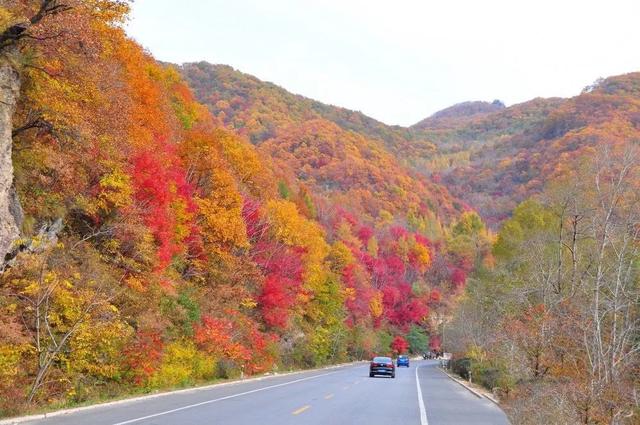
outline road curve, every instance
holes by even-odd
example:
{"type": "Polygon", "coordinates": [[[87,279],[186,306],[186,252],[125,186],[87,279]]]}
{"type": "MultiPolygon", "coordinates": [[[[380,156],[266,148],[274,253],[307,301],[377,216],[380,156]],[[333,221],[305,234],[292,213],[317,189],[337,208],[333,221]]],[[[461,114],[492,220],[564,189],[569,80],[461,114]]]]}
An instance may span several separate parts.
{"type": "Polygon", "coordinates": [[[342,425],[406,425],[501,425],[509,423],[503,412],[490,401],[476,396],[449,378],[437,368],[435,361],[413,361],[409,368],[398,368],[395,379],[383,377],[368,378],[368,364],[358,364],[335,369],[313,371],[192,391],[175,393],[90,409],[28,422],[32,424],[55,425],[61,424],[70,425],[166,425],[170,424],[209,425],[216,424],[253,425],[342,425]]]}

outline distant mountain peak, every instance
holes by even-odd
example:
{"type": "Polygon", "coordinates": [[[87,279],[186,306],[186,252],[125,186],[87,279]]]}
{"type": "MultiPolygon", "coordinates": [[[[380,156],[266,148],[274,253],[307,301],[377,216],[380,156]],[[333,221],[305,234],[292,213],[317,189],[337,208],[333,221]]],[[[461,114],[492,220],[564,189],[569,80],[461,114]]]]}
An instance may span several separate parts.
{"type": "Polygon", "coordinates": [[[458,103],[435,113],[412,126],[414,128],[425,128],[437,125],[443,121],[459,118],[466,118],[496,112],[505,109],[505,104],[500,100],[497,99],[491,102],[481,101],[469,101],[458,103]]]}

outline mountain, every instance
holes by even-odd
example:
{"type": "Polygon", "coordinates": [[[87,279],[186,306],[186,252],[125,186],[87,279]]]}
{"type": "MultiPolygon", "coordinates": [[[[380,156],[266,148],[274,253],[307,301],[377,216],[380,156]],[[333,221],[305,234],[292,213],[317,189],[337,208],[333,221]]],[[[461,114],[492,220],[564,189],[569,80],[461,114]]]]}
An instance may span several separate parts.
{"type": "Polygon", "coordinates": [[[449,121],[457,122],[461,118],[470,118],[488,114],[505,109],[505,104],[498,100],[492,102],[476,101],[470,101],[459,103],[439,111],[435,113],[431,116],[410,127],[417,130],[424,128],[436,128],[441,126],[446,127],[449,121]]]}
{"type": "Polygon", "coordinates": [[[417,157],[428,156],[434,145],[417,142],[407,129],[388,126],[360,113],[328,105],[290,93],[274,84],[268,83],[224,65],[216,65],[200,62],[179,66],[181,73],[193,89],[198,100],[207,106],[214,116],[227,127],[246,137],[257,146],[258,151],[276,162],[280,175],[288,184],[303,183],[311,187],[315,192],[336,195],[341,199],[340,204],[350,205],[367,216],[374,217],[381,211],[396,213],[407,211],[421,220],[431,221],[430,227],[434,227],[433,218],[446,223],[462,209],[463,205],[450,195],[447,190],[406,165],[399,153],[405,146],[417,157]]]}
{"type": "Polygon", "coordinates": [[[219,117],[226,125],[247,136],[255,144],[274,136],[277,129],[291,122],[300,122],[313,118],[322,118],[332,122],[346,130],[352,130],[370,138],[382,141],[390,145],[409,137],[407,129],[396,126],[389,126],[358,112],[335,106],[325,104],[302,96],[293,94],[274,84],[262,81],[255,77],[238,71],[227,65],[215,65],[204,62],[182,64],[180,68],[181,72],[201,102],[207,105],[215,116],[219,117]]]}
{"type": "MultiPolygon", "coordinates": [[[[427,124],[428,120],[423,121],[424,125],[418,129],[413,128],[414,134],[423,139],[431,141],[435,148],[431,156],[415,162],[421,171],[430,175],[432,179],[443,184],[460,199],[478,211],[494,227],[507,217],[514,206],[525,198],[526,194],[520,193],[515,186],[517,181],[529,182],[529,178],[522,175],[522,170],[502,169],[499,165],[505,166],[512,156],[516,154],[518,144],[526,135],[535,134],[542,123],[566,101],[562,99],[535,99],[530,101],[493,112],[447,119],[445,123],[436,121],[431,128],[427,124]]],[[[518,151],[526,156],[526,147],[524,152],[518,151]]]]}
{"type": "MultiPolygon", "coordinates": [[[[359,144],[376,144],[395,157],[393,162],[430,189],[427,196],[418,186],[414,189],[420,197],[459,208],[473,207],[495,229],[507,218],[517,204],[535,193],[539,193],[562,165],[588,147],[610,142],[622,129],[615,127],[624,119],[633,137],[636,118],[632,114],[637,101],[636,87],[637,73],[604,80],[573,99],[540,98],[508,107],[500,102],[464,102],[438,112],[408,128],[389,126],[356,112],[328,105],[290,93],[274,84],[264,82],[226,66],[201,62],[182,65],[179,70],[194,90],[195,94],[221,122],[249,138],[253,143],[259,145],[268,140],[272,148],[284,134],[312,120],[321,120],[332,123],[338,131],[356,133],[363,137],[359,144]],[[432,197],[435,192],[445,197],[438,201],[432,197]],[[444,193],[439,185],[444,185],[453,196],[444,193]],[[601,136],[593,136],[598,130],[601,136]]],[[[441,212],[443,218],[451,212],[441,212]]],[[[309,136],[316,144],[320,141],[309,136]]]]}
{"type": "Polygon", "coordinates": [[[253,76],[238,71],[229,66],[199,62],[180,65],[181,73],[194,91],[200,102],[208,106],[212,113],[228,126],[248,138],[255,144],[275,136],[278,130],[292,123],[301,123],[310,119],[319,118],[332,122],[344,130],[357,132],[368,139],[383,143],[388,151],[395,154],[399,161],[404,164],[410,164],[413,158],[426,158],[433,152],[434,146],[428,141],[413,136],[410,129],[397,126],[389,126],[359,112],[322,103],[299,95],[295,95],[274,84],[262,81],[253,76]]]}
{"type": "Polygon", "coordinates": [[[582,156],[635,140],[640,137],[638,116],[640,73],[632,73],[603,80],[572,99],[536,99],[495,112],[469,117],[464,116],[449,120],[445,129],[440,125],[420,127],[418,134],[434,143],[438,151],[431,163],[424,166],[432,177],[446,185],[453,194],[478,210],[483,217],[496,228],[508,216],[517,204],[532,195],[537,193],[566,170],[577,166],[582,156]]]}

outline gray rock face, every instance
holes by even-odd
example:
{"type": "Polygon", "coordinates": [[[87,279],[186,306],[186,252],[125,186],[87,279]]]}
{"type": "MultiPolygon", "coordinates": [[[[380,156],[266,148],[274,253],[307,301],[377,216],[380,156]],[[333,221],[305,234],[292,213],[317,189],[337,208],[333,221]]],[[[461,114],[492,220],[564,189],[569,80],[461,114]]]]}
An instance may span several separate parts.
{"type": "Polygon", "coordinates": [[[22,213],[13,184],[12,145],[12,120],[19,94],[20,86],[20,77],[17,71],[6,61],[0,57],[0,264],[3,263],[5,255],[9,252],[13,243],[20,235],[19,229],[22,213]]]}

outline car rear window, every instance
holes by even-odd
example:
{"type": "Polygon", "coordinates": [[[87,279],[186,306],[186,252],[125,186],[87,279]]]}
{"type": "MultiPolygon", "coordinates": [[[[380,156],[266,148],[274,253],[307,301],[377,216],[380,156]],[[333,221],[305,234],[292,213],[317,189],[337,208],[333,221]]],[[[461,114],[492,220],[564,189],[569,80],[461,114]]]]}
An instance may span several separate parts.
{"type": "Polygon", "coordinates": [[[403,360],[408,358],[407,357],[407,356],[402,355],[398,357],[398,358],[403,360]]]}
{"type": "Polygon", "coordinates": [[[391,362],[391,358],[387,357],[375,357],[373,360],[374,362],[385,363],[391,362]]]}

